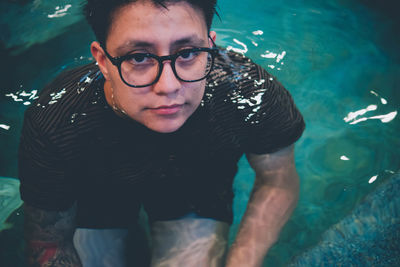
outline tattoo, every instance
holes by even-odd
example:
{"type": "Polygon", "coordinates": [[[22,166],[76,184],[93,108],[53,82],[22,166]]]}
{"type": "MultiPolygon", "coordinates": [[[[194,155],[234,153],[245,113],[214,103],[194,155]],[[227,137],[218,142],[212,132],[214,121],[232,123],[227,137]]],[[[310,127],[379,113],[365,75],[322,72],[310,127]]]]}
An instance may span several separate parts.
{"type": "Polygon", "coordinates": [[[36,258],[36,262],[40,264],[41,266],[48,262],[56,255],[58,247],[57,243],[44,242],[40,241],[31,241],[29,244],[30,254],[31,258],[29,260],[30,263],[32,263],[34,258],[35,260],[36,258]]]}
{"type": "Polygon", "coordinates": [[[48,267],[65,266],[81,266],[79,258],[72,243],[73,234],[75,229],[75,223],[76,205],[66,211],[47,211],[24,204],[25,218],[25,233],[27,256],[29,266],[44,266],[48,267]]]}

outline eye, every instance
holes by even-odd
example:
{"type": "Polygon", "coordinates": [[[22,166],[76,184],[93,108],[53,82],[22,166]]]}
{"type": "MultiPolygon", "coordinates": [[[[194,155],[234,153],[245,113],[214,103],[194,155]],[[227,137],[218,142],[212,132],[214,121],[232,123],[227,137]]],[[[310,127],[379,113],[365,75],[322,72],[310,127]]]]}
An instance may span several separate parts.
{"type": "Polygon", "coordinates": [[[140,66],[142,65],[153,64],[154,59],[153,59],[147,55],[143,53],[136,53],[134,54],[130,54],[125,61],[133,65],[140,66]]]}
{"type": "Polygon", "coordinates": [[[183,60],[187,61],[191,60],[197,56],[199,52],[191,50],[187,49],[189,50],[184,50],[180,52],[179,53],[179,60],[183,60]]]}
{"type": "Polygon", "coordinates": [[[145,62],[147,57],[143,54],[133,54],[132,56],[131,54],[130,60],[134,62],[135,63],[141,63],[145,62]]]}

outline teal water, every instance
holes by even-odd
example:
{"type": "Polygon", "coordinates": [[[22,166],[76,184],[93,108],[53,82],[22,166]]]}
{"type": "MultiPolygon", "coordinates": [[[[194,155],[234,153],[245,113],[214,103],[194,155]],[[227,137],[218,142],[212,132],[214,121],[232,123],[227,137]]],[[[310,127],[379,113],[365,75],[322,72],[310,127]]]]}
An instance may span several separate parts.
{"type": "MultiPolygon", "coordinates": [[[[385,6],[373,6],[367,0],[351,1],[284,0],[252,1],[219,1],[219,10],[222,20],[215,19],[214,29],[217,33],[217,44],[243,53],[261,65],[278,78],[291,92],[307,123],[307,129],[296,146],[296,161],[301,179],[301,195],[298,207],[282,233],[279,241],[269,253],[265,264],[271,266],[285,266],[295,256],[318,243],[324,231],[350,213],[365,196],[400,169],[399,107],[400,103],[400,54],[398,50],[400,21],[391,11],[397,7],[389,1],[385,6]]],[[[16,163],[17,147],[23,112],[43,85],[63,69],[90,62],[89,45],[94,36],[79,14],[79,6],[82,1],[38,0],[20,4],[4,1],[0,3],[0,54],[2,58],[0,65],[1,80],[0,93],[0,176],[17,177],[16,163]]],[[[7,221],[12,227],[0,232],[0,266],[8,266],[1,262],[20,264],[22,255],[21,213],[18,208],[7,221]]],[[[235,217],[231,233],[232,240],[245,207],[253,180],[253,173],[243,158],[235,182],[235,217]]],[[[6,193],[0,191],[0,198],[6,193]]]]}

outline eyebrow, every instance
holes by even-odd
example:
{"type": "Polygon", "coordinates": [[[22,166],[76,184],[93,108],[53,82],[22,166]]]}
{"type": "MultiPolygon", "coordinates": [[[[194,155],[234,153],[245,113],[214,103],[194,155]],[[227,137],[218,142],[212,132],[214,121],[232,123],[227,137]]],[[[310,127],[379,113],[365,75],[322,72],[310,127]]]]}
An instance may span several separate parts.
{"type": "MultiPolygon", "coordinates": [[[[132,39],[126,43],[116,48],[116,52],[120,55],[121,55],[135,48],[155,48],[155,47],[154,43],[143,40],[138,40],[132,39]]],[[[207,44],[205,40],[201,38],[196,35],[191,35],[176,40],[171,43],[171,49],[173,50],[179,47],[190,44],[190,45],[197,46],[203,46],[207,44]]]]}

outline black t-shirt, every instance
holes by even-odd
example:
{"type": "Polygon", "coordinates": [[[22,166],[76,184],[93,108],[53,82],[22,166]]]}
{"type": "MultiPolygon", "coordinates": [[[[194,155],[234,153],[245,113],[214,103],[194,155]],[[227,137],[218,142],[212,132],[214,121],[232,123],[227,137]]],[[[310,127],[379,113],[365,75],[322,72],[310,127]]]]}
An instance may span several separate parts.
{"type": "Polygon", "coordinates": [[[166,220],[179,217],[188,212],[195,212],[200,216],[232,223],[233,178],[237,171],[237,162],[244,153],[272,153],[293,143],[300,137],[304,129],[304,121],[287,90],[266,71],[242,55],[221,50],[215,62],[214,69],[207,79],[205,93],[200,106],[179,130],[169,134],[155,132],[134,121],[118,117],[106,102],[103,89],[104,79],[96,64],[92,63],[63,73],[41,91],[39,99],[26,110],[19,151],[19,176],[21,183],[21,197],[29,205],[48,210],[65,210],[76,201],[78,208],[78,226],[92,228],[125,227],[137,218],[139,207],[142,203],[151,220],[166,220]]]}

